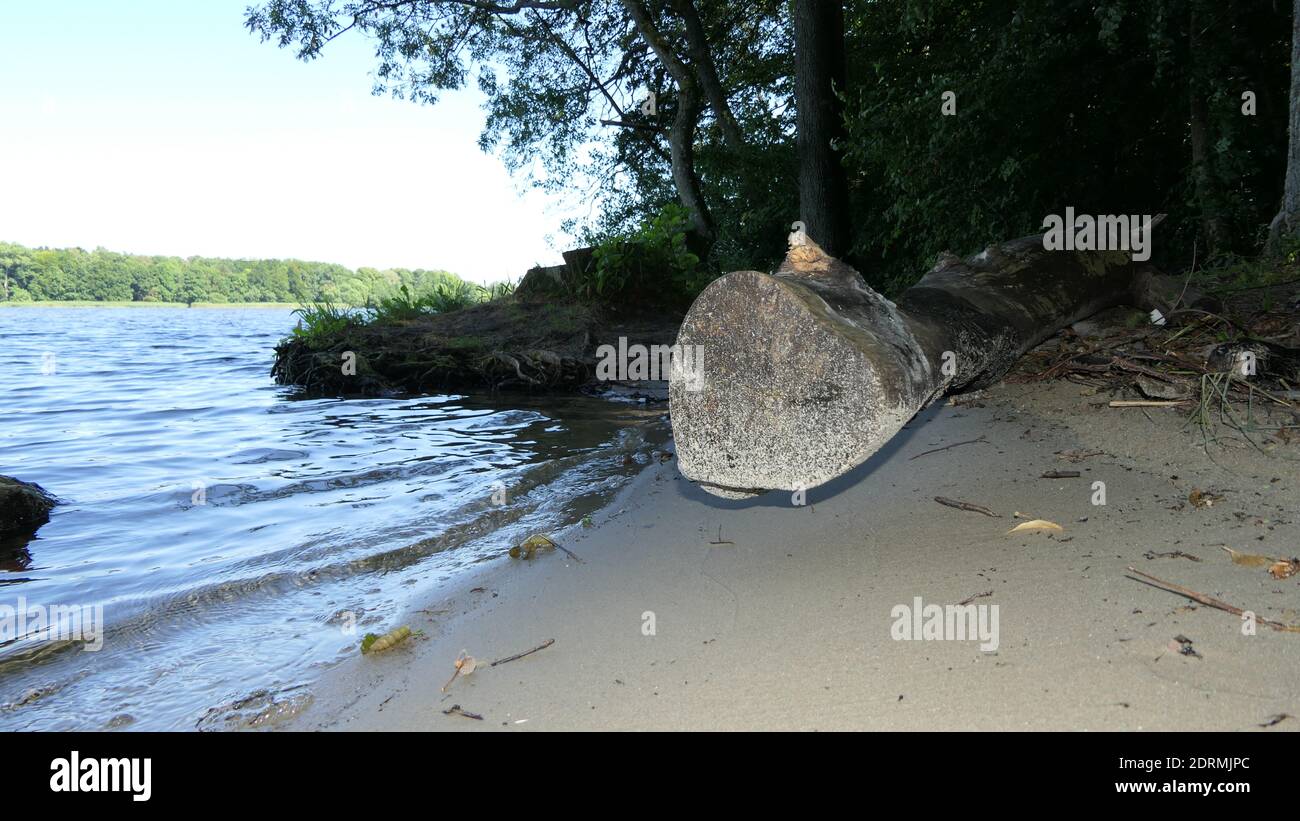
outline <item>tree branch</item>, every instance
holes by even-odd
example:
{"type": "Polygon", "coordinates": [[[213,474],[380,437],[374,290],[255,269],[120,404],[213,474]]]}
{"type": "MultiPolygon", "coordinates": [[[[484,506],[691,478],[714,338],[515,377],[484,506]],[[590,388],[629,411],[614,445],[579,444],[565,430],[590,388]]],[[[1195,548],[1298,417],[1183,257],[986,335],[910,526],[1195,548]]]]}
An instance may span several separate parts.
{"type": "Polygon", "coordinates": [[[718,121],[724,140],[730,149],[739,150],[745,146],[745,140],[726,98],[708,42],[707,36],[693,0],[672,0],[672,5],[685,24],[688,51],[701,87],[718,121]]]}
{"type": "Polygon", "coordinates": [[[707,207],[694,166],[694,139],[701,108],[698,85],[694,75],[674,52],[656,25],[642,0],[621,0],[622,5],[631,18],[638,32],[670,74],[678,86],[677,110],[669,134],[672,177],[681,203],[688,213],[695,233],[707,241],[712,241],[716,234],[712,218],[707,207]]]}

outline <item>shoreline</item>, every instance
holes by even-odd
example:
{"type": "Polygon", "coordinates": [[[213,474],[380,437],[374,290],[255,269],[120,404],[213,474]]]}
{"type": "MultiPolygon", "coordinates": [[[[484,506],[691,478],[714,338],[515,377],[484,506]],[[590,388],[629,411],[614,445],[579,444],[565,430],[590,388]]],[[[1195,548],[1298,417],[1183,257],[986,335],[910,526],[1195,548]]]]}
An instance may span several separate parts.
{"type": "Polygon", "coordinates": [[[126,308],[237,308],[282,309],[288,310],[300,307],[295,303],[214,303],[196,302],[191,305],[177,302],[109,301],[78,300],[42,301],[18,302],[0,301],[0,308],[126,308]]]}
{"type": "MultiPolygon", "coordinates": [[[[1251,553],[1293,556],[1300,539],[1300,478],[1294,444],[1270,460],[1245,449],[1200,455],[1176,410],[1150,414],[1100,407],[1068,382],[998,386],[982,396],[933,407],[914,419],[885,449],[847,476],[808,492],[803,508],[780,492],[734,503],[708,496],[679,475],[673,462],[650,464],[586,527],[553,534],[581,563],[557,551],[526,561],[487,562],[384,629],[406,624],[424,635],[379,655],[351,657],[321,673],[302,712],[278,725],[286,729],[409,730],[562,729],[1004,729],[1257,730],[1279,714],[1300,715],[1300,636],[1266,629],[1244,637],[1237,618],[1135,580],[1126,566],[1202,591],[1272,619],[1300,623],[1300,577],[1276,581],[1261,570],[1234,564],[1218,544],[1251,553]],[[976,641],[895,640],[893,612],[919,598],[925,603],[998,605],[998,649],[986,653],[976,641]],[[1060,523],[1065,532],[1006,535],[1015,512],[1060,523]],[[480,669],[440,692],[462,650],[480,660],[480,669]],[[940,506],[934,495],[971,501],[1001,514],[999,519],[940,506]],[[1186,502],[1192,489],[1217,489],[1225,499],[1205,509],[1186,502]],[[485,662],[522,652],[550,638],[553,646],[495,668],[485,662]],[[1079,479],[1042,479],[1043,471],[1078,469],[1079,479]],[[1106,505],[1093,505],[1093,481],[1106,482],[1106,505]],[[484,720],[442,713],[454,704],[484,720]],[[1102,451],[1073,463],[1060,453],[1102,451]]],[[[1288,718],[1268,731],[1300,730],[1300,720],[1288,718]]]]}

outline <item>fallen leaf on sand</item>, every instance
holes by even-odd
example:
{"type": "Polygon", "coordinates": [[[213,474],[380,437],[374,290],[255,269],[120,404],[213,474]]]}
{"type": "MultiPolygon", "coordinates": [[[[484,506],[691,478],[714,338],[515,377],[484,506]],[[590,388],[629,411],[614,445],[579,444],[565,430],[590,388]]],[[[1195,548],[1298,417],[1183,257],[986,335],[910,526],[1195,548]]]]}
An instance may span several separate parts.
{"type": "Polygon", "coordinates": [[[1020,524],[1008,531],[1006,535],[1019,532],[1063,532],[1063,527],[1051,521],[1039,519],[1034,519],[1020,524]]]}
{"type": "Polygon", "coordinates": [[[1240,552],[1222,545],[1222,549],[1226,551],[1231,557],[1234,564],[1250,567],[1260,567],[1272,565],[1277,561],[1271,557],[1240,552]]]}
{"type": "Polygon", "coordinates": [[[1288,560],[1284,559],[1278,560],[1269,567],[1269,572],[1275,579],[1282,580],[1300,573],[1300,559],[1293,558],[1288,560]]]}
{"type": "Polygon", "coordinates": [[[547,550],[556,548],[557,544],[549,537],[543,534],[534,534],[510,549],[509,554],[512,558],[532,559],[538,550],[547,550]]]}
{"type": "Polygon", "coordinates": [[[459,676],[467,676],[473,673],[477,666],[477,661],[463,649],[454,663],[455,669],[451,677],[446,684],[441,688],[444,693],[459,676]]]}

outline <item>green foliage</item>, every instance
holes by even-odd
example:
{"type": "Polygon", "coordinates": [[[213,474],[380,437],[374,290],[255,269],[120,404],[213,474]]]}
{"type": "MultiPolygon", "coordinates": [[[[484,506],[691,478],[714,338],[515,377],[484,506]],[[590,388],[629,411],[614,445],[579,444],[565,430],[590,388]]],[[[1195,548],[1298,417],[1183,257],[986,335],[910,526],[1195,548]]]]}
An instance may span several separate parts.
{"type": "Polygon", "coordinates": [[[688,220],[685,210],[679,206],[670,205],[631,234],[609,237],[595,247],[590,272],[580,277],[574,286],[578,296],[586,299],[628,304],[651,305],[686,305],[710,280],[701,264],[699,257],[688,248],[687,238],[688,220]]]}
{"type": "MultiPolygon", "coordinates": [[[[416,293],[406,284],[401,284],[394,293],[381,298],[362,309],[340,307],[327,299],[302,305],[292,312],[300,319],[293,331],[294,337],[317,349],[333,344],[350,328],[373,324],[390,324],[410,321],[425,316],[459,310],[488,300],[508,298],[514,291],[512,282],[500,282],[484,287],[455,278],[437,280],[423,293],[416,293]]],[[[467,337],[455,340],[454,346],[479,347],[482,341],[467,337]]]]}
{"type": "Polygon", "coordinates": [[[1251,290],[1295,282],[1297,275],[1296,263],[1300,254],[1300,237],[1285,243],[1282,248],[1282,260],[1276,260],[1267,256],[1251,257],[1237,257],[1225,260],[1213,267],[1197,270],[1197,282],[1215,293],[1228,293],[1241,290],[1251,290]]]}
{"type": "Polygon", "coordinates": [[[394,295],[383,298],[369,308],[369,322],[388,323],[407,321],[423,316],[445,313],[462,309],[485,301],[507,297],[513,292],[513,285],[508,282],[499,282],[486,287],[457,279],[436,282],[424,293],[414,294],[404,283],[394,295]]]}
{"type": "Polygon", "coordinates": [[[309,347],[319,348],[330,343],[349,328],[361,323],[362,319],[355,311],[338,307],[327,301],[303,305],[293,311],[298,318],[298,324],[293,330],[294,337],[304,341],[309,347]]]}
{"type": "Polygon", "coordinates": [[[513,295],[515,291],[517,283],[511,280],[506,280],[493,283],[486,287],[488,300],[496,300],[505,298],[513,295]]]}
{"type": "Polygon", "coordinates": [[[489,297],[489,291],[481,286],[463,281],[453,283],[440,283],[431,290],[424,298],[424,303],[430,313],[444,313],[462,309],[484,301],[489,297]]]}
{"type": "Polygon", "coordinates": [[[403,284],[396,294],[381,299],[369,309],[373,321],[384,323],[407,321],[431,312],[428,308],[426,298],[412,296],[407,285],[403,284]]]}
{"type": "MultiPolygon", "coordinates": [[[[1157,262],[1171,267],[1188,263],[1204,214],[1213,213],[1227,224],[1231,246],[1218,251],[1253,252],[1261,229],[1275,211],[1284,167],[1289,10],[1248,3],[1229,14],[1206,0],[1103,0],[1091,3],[1063,3],[1050,0],[880,0],[857,7],[847,20],[852,85],[846,98],[846,161],[854,193],[855,254],[874,283],[894,291],[911,283],[944,250],[968,254],[989,242],[1038,232],[1044,216],[1073,206],[1079,214],[1170,214],[1156,238],[1157,262]],[[1188,128],[1188,86],[1200,88],[1207,101],[1209,187],[1199,195],[1194,188],[1188,128]],[[1201,14],[1202,48],[1190,51],[1187,32],[1192,11],[1201,14]],[[1241,93],[1252,89],[1261,100],[1257,116],[1243,116],[1241,93]],[[940,115],[944,91],[955,92],[956,116],[940,115]]],[[[1206,241],[1199,238],[1199,262],[1206,263],[1206,241]]]]}
{"type": "Polygon", "coordinates": [[[79,249],[34,249],[0,242],[0,302],[26,300],[215,303],[277,302],[296,304],[323,303],[360,306],[396,296],[404,286],[414,293],[431,292],[441,285],[456,288],[473,287],[447,271],[360,268],[354,271],[339,265],[295,260],[244,260],[195,257],[187,258],[129,255],[99,249],[89,252],[79,249]]]}

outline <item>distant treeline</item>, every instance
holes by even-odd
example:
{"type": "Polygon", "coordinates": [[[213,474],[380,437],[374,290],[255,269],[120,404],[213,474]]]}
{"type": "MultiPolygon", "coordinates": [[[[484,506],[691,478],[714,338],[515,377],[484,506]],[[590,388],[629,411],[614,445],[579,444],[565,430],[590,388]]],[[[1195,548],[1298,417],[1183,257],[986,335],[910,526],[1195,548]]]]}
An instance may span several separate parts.
{"type": "Polygon", "coordinates": [[[310,303],[327,301],[342,305],[363,305],[395,294],[405,284],[413,294],[432,291],[439,283],[459,284],[460,278],[446,271],[360,268],[352,270],[337,264],[276,259],[256,260],[192,257],[186,258],[122,254],[100,249],[30,249],[17,244],[0,243],[0,302],[59,301],[212,302],[216,303],[265,302],[310,303]]]}

